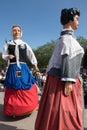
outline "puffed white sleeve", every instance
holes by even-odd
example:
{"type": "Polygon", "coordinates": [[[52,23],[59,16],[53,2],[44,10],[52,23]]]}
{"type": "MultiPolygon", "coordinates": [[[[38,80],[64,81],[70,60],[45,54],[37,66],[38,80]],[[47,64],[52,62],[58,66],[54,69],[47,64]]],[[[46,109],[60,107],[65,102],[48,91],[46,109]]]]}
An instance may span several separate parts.
{"type": "Polygon", "coordinates": [[[34,53],[29,45],[26,43],[27,51],[27,56],[30,61],[33,65],[36,64],[37,64],[37,60],[34,53]]]}
{"type": "Polygon", "coordinates": [[[7,43],[6,43],[3,48],[2,54],[2,58],[5,60],[7,60],[8,52],[8,47],[7,43]]]}

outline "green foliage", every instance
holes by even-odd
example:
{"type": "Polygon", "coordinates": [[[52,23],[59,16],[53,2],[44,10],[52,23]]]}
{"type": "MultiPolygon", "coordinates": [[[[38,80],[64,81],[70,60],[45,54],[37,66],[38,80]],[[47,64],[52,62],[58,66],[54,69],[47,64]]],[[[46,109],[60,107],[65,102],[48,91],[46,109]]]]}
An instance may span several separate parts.
{"type": "MultiPolygon", "coordinates": [[[[87,49],[87,39],[83,38],[85,37],[79,36],[81,37],[77,37],[77,39],[80,44],[84,49],[84,53],[87,49]]],[[[82,64],[83,64],[84,55],[83,57],[81,65],[82,64]]]]}
{"type": "Polygon", "coordinates": [[[50,41],[52,42],[49,42],[46,44],[40,47],[35,50],[33,50],[37,59],[39,68],[46,68],[48,64],[49,60],[51,56],[55,45],[55,41],[50,41]]]}
{"type": "Polygon", "coordinates": [[[80,36],[76,38],[78,39],[76,40],[78,40],[80,44],[84,49],[85,51],[87,48],[87,39],[83,38],[85,37],[80,36]]]}

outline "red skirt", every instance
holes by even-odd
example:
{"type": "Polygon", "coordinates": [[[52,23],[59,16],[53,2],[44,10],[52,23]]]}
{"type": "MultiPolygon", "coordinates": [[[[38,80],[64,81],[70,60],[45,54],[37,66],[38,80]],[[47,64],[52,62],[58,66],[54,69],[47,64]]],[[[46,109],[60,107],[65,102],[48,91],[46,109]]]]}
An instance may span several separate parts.
{"type": "Polygon", "coordinates": [[[83,103],[82,94],[82,86],[80,81],[79,78],[77,79],[75,84],[73,84],[73,90],[69,96],[65,96],[64,93],[64,84],[61,82],[59,78],[54,76],[50,76],[48,75],[44,90],[41,98],[38,113],[36,119],[35,126],[35,130],[82,130],[82,110],[83,106],[82,101],[83,103]]]}
{"type": "Polygon", "coordinates": [[[12,115],[24,115],[30,113],[35,110],[38,106],[38,97],[36,85],[34,84],[30,89],[24,90],[15,90],[10,88],[6,88],[5,90],[4,103],[4,114],[7,115],[11,116],[12,115]]]}

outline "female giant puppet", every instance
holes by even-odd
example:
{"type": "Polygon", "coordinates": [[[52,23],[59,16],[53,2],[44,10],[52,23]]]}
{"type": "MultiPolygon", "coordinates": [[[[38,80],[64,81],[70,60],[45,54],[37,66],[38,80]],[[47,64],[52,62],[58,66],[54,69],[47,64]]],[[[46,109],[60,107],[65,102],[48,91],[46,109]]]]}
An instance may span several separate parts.
{"type": "Polygon", "coordinates": [[[11,115],[16,116],[23,115],[29,113],[30,113],[36,109],[38,105],[38,100],[37,91],[36,87],[35,80],[29,69],[29,68],[26,63],[26,56],[27,56],[33,65],[35,70],[38,70],[37,63],[37,61],[33,52],[29,45],[25,42],[20,39],[22,35],[22,30],[20,26],[18,25],[16,25],[12,27],[12,32],[13,40],[7,42],[4,46],[2,54],[3,59],[7,60],[8,62],[8,69],[6,73],[6,77],[4,85],[5,87],[4,104],[4,114],[7,115],[11,115]]]}
{"type": "Polygon", "coordinates": [[[48,75],[47,78],[45,86],[43,92],[40,102],[39,110],[37,116],[35,124],[35,130],[81,130],[83,129],[82,122],[82,87],[81,82],[79,78],[80,65],[82,56],[84,52],[83,49],[75,38],[73,33],[78,27],[78,18],[80,15],[80,11],[76,8],[71,8],[69,9],[63,9],[61,12],[61,24],[63,25],[63,29],[61,32],[60,38],[58,40],[49,63],[47,70],[48,75]]]}

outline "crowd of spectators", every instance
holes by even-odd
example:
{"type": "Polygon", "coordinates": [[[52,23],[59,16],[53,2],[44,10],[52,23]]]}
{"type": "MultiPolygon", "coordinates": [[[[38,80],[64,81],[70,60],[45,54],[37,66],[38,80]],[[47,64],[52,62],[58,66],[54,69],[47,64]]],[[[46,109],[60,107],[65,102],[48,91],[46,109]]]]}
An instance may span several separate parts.
{"type": "Polygon", "coordinates": [[[4,84],[5,76],[6,74],[4,73],[6,73],[2,68],[0,71],[0,91],[4,91],[4,84]]]}

